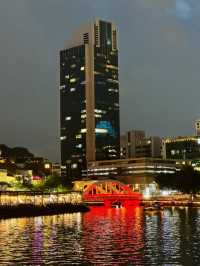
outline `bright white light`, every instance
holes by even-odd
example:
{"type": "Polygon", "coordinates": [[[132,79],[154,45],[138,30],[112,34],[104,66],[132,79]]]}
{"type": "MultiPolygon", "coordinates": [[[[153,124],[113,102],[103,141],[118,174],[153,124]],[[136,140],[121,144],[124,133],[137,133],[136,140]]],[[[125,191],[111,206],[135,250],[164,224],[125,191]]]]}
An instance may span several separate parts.
{"type": "Polygon", "coordinates": [[[107,129],[95,128],[95,132],[98,133],[107,133],[108,132],[107,129]]]}

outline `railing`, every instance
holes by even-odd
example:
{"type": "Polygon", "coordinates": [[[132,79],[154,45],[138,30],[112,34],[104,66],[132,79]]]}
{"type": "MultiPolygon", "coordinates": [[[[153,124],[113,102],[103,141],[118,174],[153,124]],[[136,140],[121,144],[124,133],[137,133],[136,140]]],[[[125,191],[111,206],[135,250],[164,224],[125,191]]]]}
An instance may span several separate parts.
{"type": "Polygon", "coordinates": [[[7,206],[5,205],[12,206],[16,206],[22,204],[32,204],[36,206],[45,206],[45,205],[54,203],[57,204],[69,203],[74,204],[78,204],[83,202],[82,196],[82,192],[73,192],[75,191],[67,192],[63,193],[63,192],[50,193],[34,192],[26,192],[22,191],[18,192],[10,191],[0,191],[0,206],[7,206]]]}
{"type": "Polygon", "coordinates": [[[123,193],[109,193],[105,194],[101,193],[103,194],[93,194],[95,195],[87,194],[83,194],[83,197],[84,201],[104,201],[106,199],[115,200],[113,199],[126,200],[141,200],[141,194],[137,193],[121,194],[123,193]]]}

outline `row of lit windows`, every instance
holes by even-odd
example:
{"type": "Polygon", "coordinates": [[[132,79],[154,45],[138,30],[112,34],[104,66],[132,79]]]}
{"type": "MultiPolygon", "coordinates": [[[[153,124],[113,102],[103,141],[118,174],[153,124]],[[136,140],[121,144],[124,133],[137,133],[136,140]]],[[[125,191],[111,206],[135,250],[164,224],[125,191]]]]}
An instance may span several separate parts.
{"type": "Polygon", "coordinates": [[[118,93],[120,91],[118,89],[110,88],[107,90],[110,92],[114,92],[118,93]]]}
{"type": "MultiPolygon", "coordinates": [[[[103,116],[100,114],[95,114],[96,119],[97,118],[101,118],[103,116]]],[[[81,114],[81,118],[84,119],[88,116],[85,114],[81,114]]]]}
{"type": "MultiPolygon", "coordinates": [[[[73,64],[69,66],[71,67],[69,68],[74,69],[77,65],[76,64],[73,64]]],[[[85,69],[84,65],[83,67],[82,65],[80,68],[81,71],[84,71],[85,69]]],[[[63,61],[62,66],[65,66],[65,62],[64,63],[63,61]]]]}
{"type": "MultiPolygon", "coordinates": [[[[95,128],[95,133],[102,133],[103,134],[108,133],[108,130],[103,128],[95,128]]],[[[86,133],[87,131],[86,127],[85,129],[84,127],[82,130],[81,128],[81,133],[86,133]]]]}

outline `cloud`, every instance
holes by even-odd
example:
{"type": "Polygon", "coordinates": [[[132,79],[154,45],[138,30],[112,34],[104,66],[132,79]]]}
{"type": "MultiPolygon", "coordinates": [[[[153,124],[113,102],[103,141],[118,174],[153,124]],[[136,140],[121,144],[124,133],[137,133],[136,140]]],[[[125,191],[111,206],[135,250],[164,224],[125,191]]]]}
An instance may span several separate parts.
{"type": "Polygon", "coordinates": [[[174,8],[169,12],[174,15],[178,18],[180,19],[187,20],[191,18],[192,16],[193,9],[191,3],[189,1],[185,0],[176,0],[175,3],[175,8],[174,8]]]}

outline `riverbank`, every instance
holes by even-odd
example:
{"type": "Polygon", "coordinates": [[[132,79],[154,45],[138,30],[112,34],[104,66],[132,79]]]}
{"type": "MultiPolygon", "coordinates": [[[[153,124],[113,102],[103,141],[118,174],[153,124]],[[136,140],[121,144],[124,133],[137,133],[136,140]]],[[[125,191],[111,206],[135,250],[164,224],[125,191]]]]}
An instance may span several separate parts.
{"type": "Polygon", "coordinates": [[[182,200],[142,200],[141,202],[141,206],[147,207],[151,207],[157,205],[158,205],[162,207],[182,207],[200,207],[200,201],[182,200]]]}
{"type": "Polygon", "coordinates": [[[79,212],[86,212],[90,210],[84,203],[73,204],[71,203],[48,203],[50,204],[40,206],[32,204],[19,204],[15,206],[16,205],[1,205],[0,208],[0,219],[12,218],[29,217],[37,216],[52,215],[68,213],[79,212]]]}

